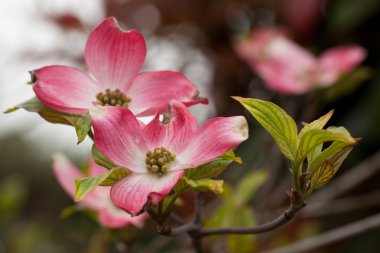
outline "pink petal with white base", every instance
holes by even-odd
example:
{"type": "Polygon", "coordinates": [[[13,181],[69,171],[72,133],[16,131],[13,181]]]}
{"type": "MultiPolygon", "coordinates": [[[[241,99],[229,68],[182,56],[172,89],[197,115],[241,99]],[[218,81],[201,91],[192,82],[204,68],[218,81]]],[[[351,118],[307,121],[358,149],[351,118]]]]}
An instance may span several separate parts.
{"type": "Polygon", "coordinates": [[[306,92],[312,88],[315,69],[317,63],[315,57],[301,47],[284,36],[283,32],[277,29],[265,28],[257,28],[252,32],[252,36],[249,40],[238,43],[236,47],[240,57],[246,60],[251,67],[264,81],[271,90],[285,94],[301,94],[306,92]]]}
{"type": "Polygon", "coordinates": [[[97,148],[114,163],[135,172],[146,172],[144,163],[147,149],[140,124],[134,115],[126,108],[107,106],[103,107],[97,106],[90,110],[90,115],[94,130],[94,141],[97,148]]]}
{"type": "Polygon", "coordinates": [[[199,128],[193,137],[191,142],[184,149],[182,153],[176,154],[178,158],[192,164],[192,168],[206,163],[220,156],[229,150],[236,148],[240,143],[248,138],[248,126],[246,120],[243,116],[236,116],[234,117],[220,117],[209,120],[199,128]]]}
{"type": "Polygon", "coordinates": [[[145,127],[143,131],[149,150],[151,150],[157,147],[162,146],[166,147],[172,152],[176,153],[180,151],[190,140],[197,128],[197,124],[195,116],[189,112],[184,104],[177,102],[172,102],[170,105],[167,117],[168,122],[162,123],[159,119],[158,115],[145,127]]]}
{"type": "Polygon", "coordinates": [[[135,217],[133,217],[129,214],[123,210],[113,205],[111,201],[109,199],[109,205],[106,206],[99,211],[99,222],[106,227],[111,228],[121,228],[131,224],[135,226],[140,228],[143,226],[143,222],[146,218],[146,214],[135,217]]]}
{"type": "Polygon", "coordinates": [[[268,88],[276,92],[289,95],[295,95],[302,94],[308,91],[313,85],[312,81],[314,76],[313,71],[315,69],[311,69],[303,73],[299,71],[295,71],[286,67],[284,68],[278,68],[264,62],[265,63],[260,63],[254,64],[254,68],[257,72],[263,79],[268,88]]]}
{"type": "Polygon", "coordinates": [[[49,66],[33,71],[32,73],[36,79],[33,88],[39,100],[49,107],[58,111],[74,114],[83,114],[88,112],[88,109],[96,99],[96,94],[99,89],[97,84],[88,76],[79,70],[71,67],[61,66],[55,65],[57,66],[49,66]]]}
{"type": "Polygon", "coordinates": [[[320,84],[324,86],[328,86],[334,83],[339,79],[340,75],[346,73],[350,71],[363,61],[366,56],[366,51],[361,47],[350,45],[341,46],[330,49],[325,52],[320,56],[319,63],[320,73],[319,80],[320,84]]]}
{"type": "Polygon", "coordinates": [[[160,113],[167,107],[169,101],[174,100],[189,103],[189,105],[200,103],[208,104],[207,99],[197,98],[199,92],[195,85],[181,73],[172,71],[158,71],[156,72],[147,72],[141,73],[135,77],[130,88],[124,92],[132,99],[132,100],[129,106],[130,110],[134,112],[135,115],[142,116],[151,115],[157,112],[160,113]]]}
{"type": "MultiPolygon", "coordinates": [[[[76,166],[71,163],[64,155],[58,153],[53,156],[53,170],[54,174],[62,188],[69,194],[71,198],[74,198],[75,192],[75,185],[74,180],[86,177],[84,176],[76,166]]],[[[104,204],[104,197],[105,195],[103,191],[110,187],[105,187],[103,188],[97,188],[85,196],[80,202],[82,204],[86,207],[96,210],[100,209],[104,204]]]]}
{"type": "Polygon", "coordinates": [[[131,80],[140,70],[144,62],[146,54],[146,48],[145,41],[142,35],[137,30],[124,31],[119,27],[115,18],[111,17],[105,20],[93,30],[88,39],[85,51],[85,60],[88,67],[96,79],[104,88],[118,89],[124,89],[129,86],[131,80]]]}
{"type": "Polygon", "coordinates": [[[153,174],[144,174],[134,173],[122,179],[112,186],[111,191],[111,198],[113,203],[117,206],[125,210],[133,216],[137,215],[141,212],[150,198],[150,203],[154,205],[160,201],[165,196],[170,193],[171,190],[175,185],[183,174],[183,170],[178,172],[169,172],[161,176],[153,174]]]}

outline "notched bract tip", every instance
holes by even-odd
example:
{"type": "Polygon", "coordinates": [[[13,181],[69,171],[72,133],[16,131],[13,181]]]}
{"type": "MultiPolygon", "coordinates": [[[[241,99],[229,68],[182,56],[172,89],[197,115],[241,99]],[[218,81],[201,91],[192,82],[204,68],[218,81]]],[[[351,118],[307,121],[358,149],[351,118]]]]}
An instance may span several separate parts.
{"type": "Polygon", "coordinates": [[[29,71],[30,77],[31,78],[30,81],[27,82],[27,84],[35,84],[33,83],[37,82],[38,79],[35,71],[33,70],[34,71],[29,71]]]}

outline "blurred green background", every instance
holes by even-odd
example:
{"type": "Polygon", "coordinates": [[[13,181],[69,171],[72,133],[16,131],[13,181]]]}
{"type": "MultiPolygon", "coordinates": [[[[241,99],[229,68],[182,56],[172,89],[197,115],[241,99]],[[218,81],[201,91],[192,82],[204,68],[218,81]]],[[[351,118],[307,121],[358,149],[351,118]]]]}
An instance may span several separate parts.
{"type": "MultiPolygon", "coordinates": [[[[380,211],[380,173],[379,146],[380,134],[380,0],[309,0],[260,0],[242,1],[212,0],[146,0],[80,1],[16,0],[0,2],[1,23],[0,58],[0,107],[2,111],[33,96],[32,88],[25,83],[29,81],[28,71],[47,65],[56,64],[84,67],[83,51],[87,36],[93,27],[106,16],[115,16],[124,28],[136,28],[143,33],[147,41],[148,53],[144,70],[181,70],[201,89],[201,95],[209,97],[210,105],[206,107],[201,105],[191,108],[201,122],[213,116],[245,115],[250,123],[250,138],[236,152],[245,162],[244,166],[234,165],[223,176],[229,185],[221,199],[207,193],[206,216],[208,225],[242,225],[260,224],[278,215],[287,205],[286,191],[291,185],[289,165],[282,157],[270,137],[241,106],[229,97],[233,95],[271,100],[286,109],[298,122],[312,120],[334,108],[335,112],[330,125],[343,125],[356,137],[362,138],[331,184],[354,169],[358,164],[373,157],[373,163],[365,165],[371,176],[348,189],[335,199],[327,201],[329,189],[321,190],[317,199],[310,201],[310,211],[306,208],[293,223],[275,232],[258,236],[212,238],[204,243],[211,252],[257,252],[286,245],[360,219],[380,211]],[[267,90],[262,82],[234,52],[233,45],[235,37],[248,32],[253,26],[262,25],[281,25],[290,30],[297,42],[315,53],[340,44],[353,43],[362,45],[369,53],[360,71],[348,76],[337,86],[302,96],[283,96],[267,90]],[[241,189],[254,199],[233,204],[232,193],[241,189]],[[351,199],[350,204],[339,210],[331,208],[341,198],[351,199]],[[324,212],[312,203],[325,203],[324,212]],[[362,199],[367,195],[374,196],[369,202],[362,199]],[[240,221],[235,212],[241,213],[240,221]]],[[[170,239],[155,235],[155,224],[148,221],[144,229],[128,228],[121,231],[112,231],[102,228],[85,212],[76,212],[63,220],[61,211],[74,204],[59,186],[52,173],[50,156],[55,152],[62,151],[80,165],[86,164],[91,144],[88,140],[77,147],[74,130],[65,126],[48,124],[36,115],[21,110],[8,115],[0,114],[0,158],[2,162],[0,174],[0,252],[14,253],[47,252],[193,252],[188,238],[170,239]]],[[[325,246],[314,252],[378,252],[380,229],[344,241],[325,246]]],[[[186,194],[183,206],[176,211],[186,219],[191,219],[193,194],[186,194]]]]}

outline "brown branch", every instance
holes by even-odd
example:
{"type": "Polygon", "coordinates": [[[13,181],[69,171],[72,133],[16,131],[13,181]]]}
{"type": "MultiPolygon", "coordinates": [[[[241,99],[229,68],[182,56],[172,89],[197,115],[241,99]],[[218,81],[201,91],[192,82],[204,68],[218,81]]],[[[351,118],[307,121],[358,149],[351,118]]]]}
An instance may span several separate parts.
{"type": "Polygon", "coordinates": [[[185,223],[185,221],[180,217],[176,214],[172,212],[171,212],[169,216],[169,217],[172,221],[178,225],[184,225],[185,223]]]}
{"type": "Polygon", "coordinates": [[[210,229],[205,229],[199,232],[202,237],[215,235],[228,234],[255,234],[267,232],[274,230],[284,225],[293,219],[298,211],[302,209],[306,204],[297,204],[291,203],[288,209],[276,219],[272,221],[258,226],[246,228],[236,227],[230,227],[210,229]]]}
{"type": "MultiPolygon", "coordinates": [[[[202,225],[202,215],[204,198],[203,193],[199,192],[196,194],[195,203],[195,213],[194,224],[199,226],[201,229],[202,225]]],[[[199,233],[199,231],[190,231],[188,232],[189,236],[192,238],[192,243],[194,248],[197,253],[201,253],[203,252],[202,245],[202,238],[199,233]]]]}
{"type": "Polygon", "coordinates": [[[295,192],[291,192],[290,195],[291,199],[291,203],[287,210],[277,218],[270,222],[254,227],[248,227],[250,228],[242,227],[227,227],[208,229],[202,229],[201,224],[197,224],[193,223],[183,225],[179,227],[173,229],[169,228],[159,231],[163,235],[173,237],[179,236],[183,234],[187,233],[193,237],[194,236],[201,238],[202,237],[225,234],[256,234],[271,231],[280,227],[284,225],[293,219],[299,210],[300,211],[306,204],[299,204],[295,199],[295,192]]]}
{"type": "Polygon", "coordinates": [[[322,247],[326,245],[346,239],[357,235],[380,227],[380,214],[377,214],[352,223],[348,225],[340,227],[331,231],[326,232],[320,235],[285,247],[268,251],[262,253],[298,253],[309,252],[322,247]]]}

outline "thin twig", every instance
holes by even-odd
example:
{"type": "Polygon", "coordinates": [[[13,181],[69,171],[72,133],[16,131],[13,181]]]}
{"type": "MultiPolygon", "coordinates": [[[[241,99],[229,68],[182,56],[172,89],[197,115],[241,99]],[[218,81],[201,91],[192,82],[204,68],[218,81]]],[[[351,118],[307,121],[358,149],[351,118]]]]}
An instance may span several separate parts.
{"type": "Polygon", "coordinates": [[[374,215],[352,223],[324,233],[318,236],[313,237],[309,239],[281,248],[263,252],[264,253],[297,253],[310,252],[317,249],[329,244],[340,241],[377,228],[380,228],[380,213],[375,215],[374,215]]]}
{"type": "Polygon", "coordinates": [[[202,214],[203,210],[204,198],[203,194],[200,192],[198,192],[196,196],[195,203],[195,214],[194,223],[197,224],[201,224],[202,222],[202,214]]]}
{"type": "Polygon", "coordinates": [[[294,218],[298,211],[300,211],[306,204],[300,204],[294,201],[294,191],[290,195],[292,201],[288,209],[276,219],[272,221],[265,224],[254,227],[247,228],[245,227],[226,227],[210,229],[202,229],[201,224],[197,224],[193,223],[185,224],[177,228],[164,230],[159,232],[163,235],[173,237],[179,236],[185,233],[191,234],[191,236],[205,237],[214,235],[227,234],[253,234],[262,233],[266,232],[271,231],[280,227],[287,223],[294,218]]]}
{"type": "MultiPolygon", "coordinates": [[[[200,228],[202,225],[202,216],[204,197],[202,193],[200,192],[199,191],[196,195],[195,200],[195,213],[194,224],[199,226],[200,228]]],[[[192,239],[192,243],[194,248],[197,253],[201,253],[203,252],[202,245],[202,238],[199,233],[199,231],[194,231],[196,232],[189,231],[188,233],[189,235],[192,239]]]]}
{"type": "Polygon", "coordinates": [[[195,231],[199,231],[201,228],[201,226],[193,223],[188,223],[179,227],[172,229],[168,231],[163,231],[165,232],[160,234],[171,237],[175,237],[183,235],[183,234],[195,231]]]}
{"type": "Polygon", "coordinates": [[[256,234],[271,231],[280,227],[284,225],[294,218],[297,212],[302,209],[306,205],[297,205],[292,203],[286,211],[273,221],[258,226],[246,228],[236,227],[229,227],[209,229],[200,231],[201,236],[208,236],[224,234],[256,234]]]}
{"type": "Polygon", "coordinates": [[[185,223],[185,221],[180,217],[176,214],[172,212],[171,212],[169,216],[169,217],[172,221],[178,225],[184,225],[185,223]]]}

